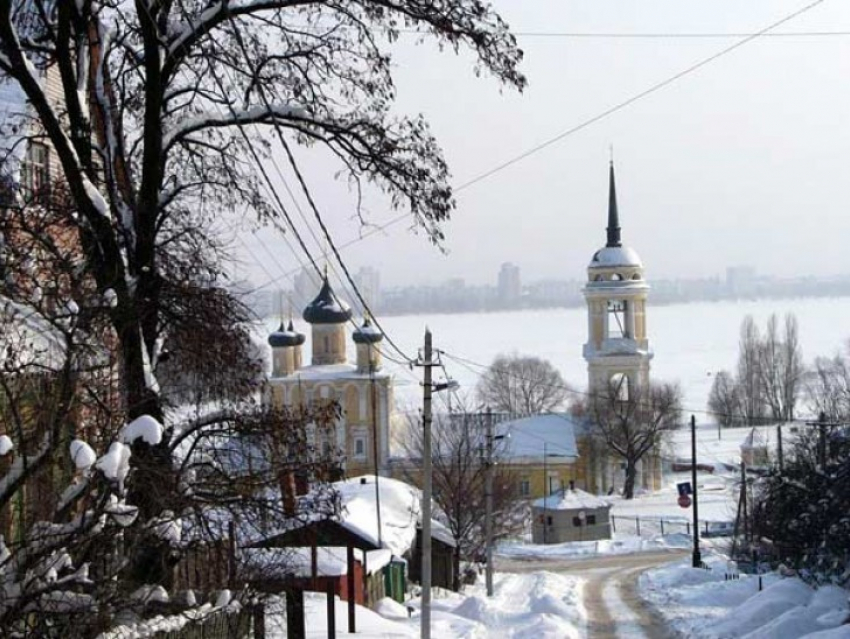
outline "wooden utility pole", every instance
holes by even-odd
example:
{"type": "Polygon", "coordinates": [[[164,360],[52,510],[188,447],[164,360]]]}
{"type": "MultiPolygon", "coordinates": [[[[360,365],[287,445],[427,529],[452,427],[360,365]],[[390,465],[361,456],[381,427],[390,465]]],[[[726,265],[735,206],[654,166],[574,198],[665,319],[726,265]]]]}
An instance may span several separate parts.
{"type": "Polygon", "coordinates": [[[698,510],[697,460],[696,445],[696,423],[695,416],[691,415],[691,436],[692,458],[693,507],[693,540],[694,546],[692,558],[692,563],[694,568],[698,568],[702,565],[699,541],[698,510]]]}
{"type": "Polygon", "coordinates": [[[421,600],[421,639],[430,639],[431,599],[431,516],[432,481],[432,451],[431,432],[432,410],[432,369],[433,365],[432,336],[430,330],[426,328],[424,340],[423,363],[424,371],[423,400],[423,489],[421,510],[422,514],[422,539],[421,580],[422,593],[421,600]]]}
{"type": "Polygon", "coordinates": [[[494,439],[492,413],[489,407],[486,412],[486,447],[485,492],[485,541],[486,563],[486,591],[488,597],[492,597],[494,592],[493,585],[493,478],[494,473],[493,454],[493,447],[494,439]]]}

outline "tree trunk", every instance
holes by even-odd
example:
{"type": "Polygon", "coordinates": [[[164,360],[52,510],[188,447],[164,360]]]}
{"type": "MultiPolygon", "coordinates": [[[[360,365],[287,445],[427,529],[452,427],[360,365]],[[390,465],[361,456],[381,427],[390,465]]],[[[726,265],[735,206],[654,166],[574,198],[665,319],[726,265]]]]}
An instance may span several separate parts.
{"type": "Polygon", "coordinates": [[[636,460],[631,459],[627,459],[626,463],[625,478],[623,492],[623,497],[626,499],[633,499],[637,473],[636,464],[636,460]]]}

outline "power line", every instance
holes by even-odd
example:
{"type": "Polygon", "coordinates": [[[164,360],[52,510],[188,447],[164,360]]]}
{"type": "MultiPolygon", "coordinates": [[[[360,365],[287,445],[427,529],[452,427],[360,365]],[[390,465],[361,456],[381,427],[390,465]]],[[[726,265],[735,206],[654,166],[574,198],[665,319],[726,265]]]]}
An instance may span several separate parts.
{"type": "Polygon", "coordinates": [[[779,20],[754,33],[748,35],[737,42],[707,57],[679,72],[661,81],[654,84],[629,98],[574,126],[558,134],[522,153],[463,183],[455,189],[459,191],[479,182],[527,158],[565,138],[576,133],[601,120],[653,94],[752,41],[781,25],[796,18],[824,2],[824,0],[816,0],[779,20]]]}
{"type": "MultiPolygon", "coordinates": [[[[655,93],[757,38],[764,37],[779,37],[827,35],[833,36],[850,35],[850,32],[839,31],[831,32],[788,32],[772,33],[773,29],[796,18],[820,4],[825,0],[817,0],[754,33],[704,34],[664,34],[660,33],[636,34],[618,34],[610,33],[584,34],[588,37],[732,37],[742,37],[743,39],[628,98],[564,131],[526,151],[462,183],[453,190],[459,192],[490,177],[495,174],[600,121],[655,93]]],[[[405,212],[345,243],[339,246],[339,250],[343,250],[372,236],[407,218],[410,214],[405,212]]],[[[515,35],[539,35],[543,37],[585,37],[579,33],[553,33],[547,36],[544,32],[519,32],[515,35]]],[[[253,289],[258,291],[275,282],[267,282],[253,289]]]]}

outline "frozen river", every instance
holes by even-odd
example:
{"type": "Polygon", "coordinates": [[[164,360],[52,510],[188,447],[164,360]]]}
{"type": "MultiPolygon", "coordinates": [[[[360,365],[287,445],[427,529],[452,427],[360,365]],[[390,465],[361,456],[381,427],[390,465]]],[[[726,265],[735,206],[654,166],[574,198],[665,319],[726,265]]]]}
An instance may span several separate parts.
{"type": "MultiPolygon", "coordinates": [[[[748,301],[706,302],[652,307],[651,296],[647,316],[650,344],[655,354],[652,364],[653,379],[679,383],[683,390],[685,411],[703,412],[714,372],[735,367],[739,330],[742,319],[749,313],[762,328],[771,314],[794,313],[799,321],[801,346],[806,363],[820,355],[833,355],[844,347],[850,335],[850,298],[818,298],[748,301]]],[[[528,354],[546,359],[559,369],[567,382],[578,390],[586,389],[586,365],[582,357],[582,346],[587,336],[587,318],[585,308],[575,308],[472,314],[434,314],[383,318],[380,323],[397,345],[408,355],[414,357],[421,348],[426,325],[432,330],[434,348],[476,364],[487,365],[500,353],[528,354]]],[[[421,369],[412,370],[387,362],[387,368],[396,373],[397,385],[396,397],[402,405],[418,405],[422,396],[416,379],[421,379],[421,369]]],[[[461,392],[472,394],[481,368],[445,357],[444,361],[449,374],[461,384],[461,392]]],[[[303,321],[295,321],[299,330],[307,332],[303,321]]],[[[350,358],[354,360],[353,344],[349,342],[350,358]]],[[[309,358],[309,340],[305,347],[305,359],[309,358]]],[[[387,353],[393,355],[393,349],[385,342],[387,353]]]]}
{"type": "MultiPolygon", "coordinates": [[[[679,383],[683,390],[686,411],[704,411],[714,372],[725,369],[732,370],[736,362],[740,324],[746,315],[751,315],[762,328],[771,314],[794,313],[799,321],[801,346],[806,363],[821,355],[832,355],[844,349],[850,335],[850,298],[820,298],[696,303],[651,307],[651,296],[647,316],[650,344],[655,354],[652,364],[653,379],[679,383]]],[[[538,356],[553,362],[570,385],[579,390],[586,389],[586,365],[582,355],[582,346],[587,337],[586,309],[574,308],[474,314],[455,314],[389,317],[380,321],[395,343],[409,355],[414,356],[421,347],[426,323],[432,332],[434,347],[455,356],[486,365],[499,353],[518,353],[538,356]]],[[[445,357],[444,362],[450,375],[460,383],[463,391],[473,392],[480,369],[445,357]]],[[[400,401],[419,401],[419,392],[414,378],[421,376],[421,369],[411,371],[389,364],[397,373],[399,385],[396,395],[400,401]]]]}

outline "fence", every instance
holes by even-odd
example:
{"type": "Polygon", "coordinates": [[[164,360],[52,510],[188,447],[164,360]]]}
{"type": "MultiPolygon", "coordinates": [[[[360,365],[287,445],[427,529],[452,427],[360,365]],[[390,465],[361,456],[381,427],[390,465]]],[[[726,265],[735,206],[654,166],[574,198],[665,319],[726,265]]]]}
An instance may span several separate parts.
{"type": "MultiPolygon", "coordinates": [[[[194,620],[183,615],[161,617],[133,628],[133,636],[142,639],[264,639],[264,616],[262,610],[246,607],[237,611],[217,610],[194,620]]],[[[102,634],[101,637],[108,639],[128,636],[122,629],[117,628],[102,634]]]]}
{"type": "MultiPolygon", "coordinates": [[[[633,534],[639,537],[672,534],[684,534],[690,537],[693,521],[681,518],[675,518],[612,516],[610,518],[612,531],[627,534],[633,534]]],[[[699,520],[700,535],[706,537],[731,535],[733,531],[733,522],[719,521],[699,520]]]]}

